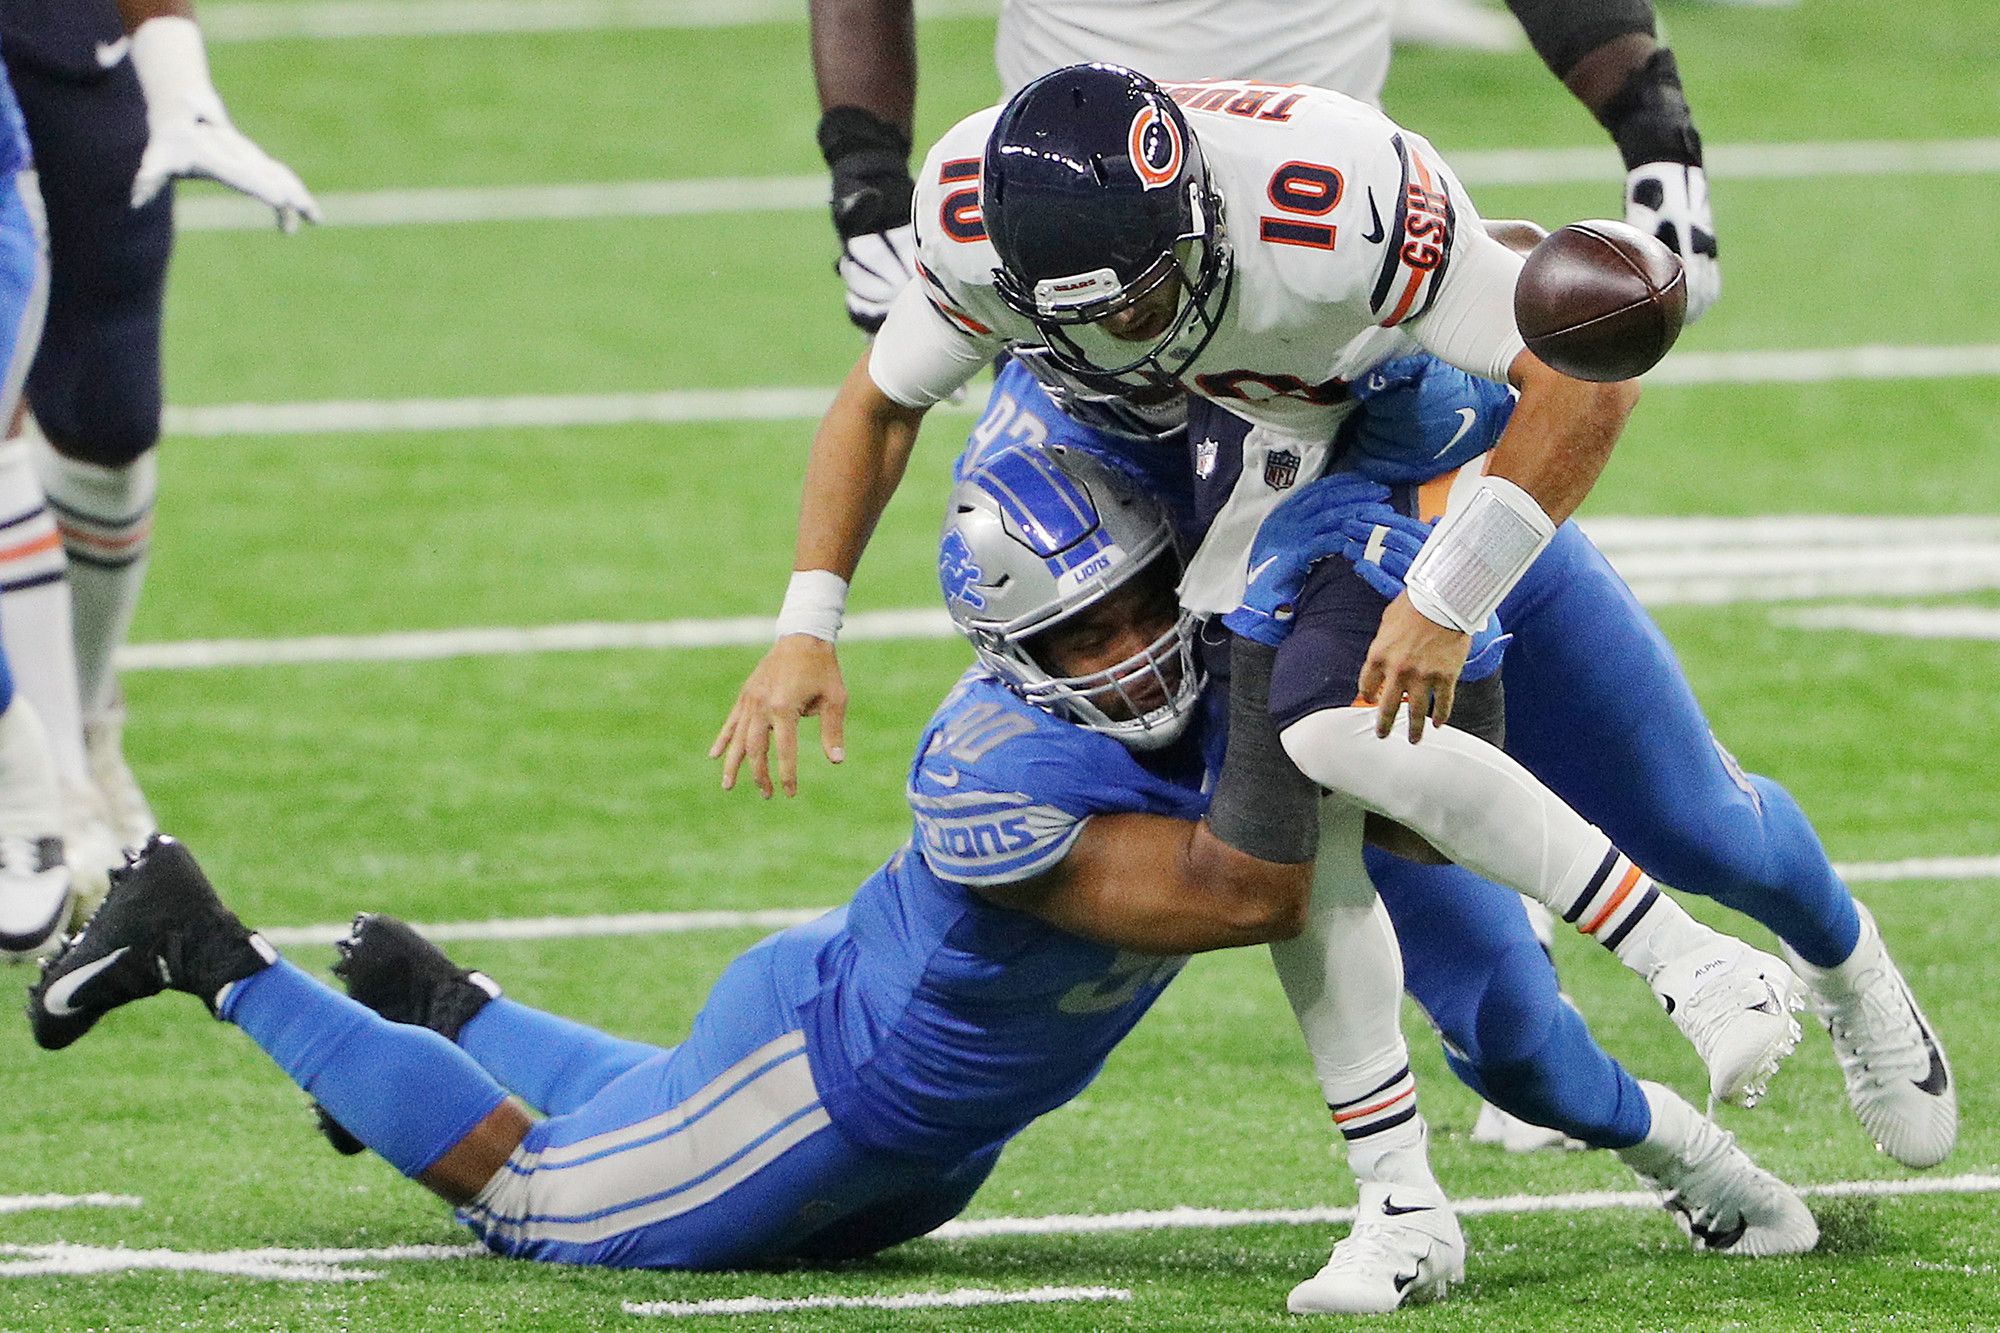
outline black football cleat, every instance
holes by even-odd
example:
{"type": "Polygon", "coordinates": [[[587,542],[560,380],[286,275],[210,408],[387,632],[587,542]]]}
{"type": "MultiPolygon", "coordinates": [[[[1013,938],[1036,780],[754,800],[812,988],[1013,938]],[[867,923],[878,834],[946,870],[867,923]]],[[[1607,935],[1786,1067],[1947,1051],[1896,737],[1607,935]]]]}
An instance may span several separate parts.
{"type": "MultiPolygon", "coordinates": [[[[445,954],[403,921],[384,915],[364,913],[356,917],[348,937],[335,944],[341,958],[332,969],[354,999],[390,1021],[428,1028],[455,1042],[459,1031],[489,1000],[501,994],[499,986],[483,973],[457,967],[445,954]]],[[[365,1146],[320,1106],[314,1107],[319,1127],[336,1151],[349,1156],[363,1151],[365,1146]]]]}
{"type": "Polygon", "coordinates": [[[47,962],[29,994],[28,1015],[36,1043],[49,1050],[63,1049],[85,1034],[105,1012],[169,988],[196,995],[215,1013],[221,992],[274,962],[278,954],[222,904],[191,854],[176,840],[156,833],[126,865],[111,872],[111,891],[88,925],[47,962]]]}

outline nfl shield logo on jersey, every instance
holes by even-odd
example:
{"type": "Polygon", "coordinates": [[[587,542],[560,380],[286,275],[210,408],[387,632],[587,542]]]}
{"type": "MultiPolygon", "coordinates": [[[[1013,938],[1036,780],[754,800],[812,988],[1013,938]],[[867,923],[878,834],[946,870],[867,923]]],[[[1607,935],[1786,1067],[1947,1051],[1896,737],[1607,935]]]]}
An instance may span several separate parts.
{"type": "Polygon", "coordinates": [[[1267,454],[1264,467],[1264,479],[1267,486],[1275,492],[1291,488],[1295,483],[1302,459],[1298,453],[1285,449],[1276,449],[1267,454]]]}
{"type": "Polygon", "coordinates": [[[1210,436],[1201,440],[1196,447],[1194,469],[1196,477],[1201,480],[1207,480],[1213,473],[1218,460],[1220,442],[1210,436]]]}

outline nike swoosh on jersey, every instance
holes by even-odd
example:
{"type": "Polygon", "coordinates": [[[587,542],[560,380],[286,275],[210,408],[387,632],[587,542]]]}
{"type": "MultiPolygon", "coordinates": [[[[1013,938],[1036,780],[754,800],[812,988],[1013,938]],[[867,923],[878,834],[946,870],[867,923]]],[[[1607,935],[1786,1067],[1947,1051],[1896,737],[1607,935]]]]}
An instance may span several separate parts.
{"type": "Polygon", "coordinates": [[[69,1002],[77,991],[101,973],[117,963],[129,950],[129,946],[122,946],[110,953],[65,975],[49,986],[42,998],[43,1008],[54,1017],[72,1016],[79,1011],[69,1002]]]}
{"type": "Polygon", "coordinates": [[[95,48],[95,58],[100,68],[108,70],[116,66],[126,58],[130,49],[130,39],[128,35],[111,42],[97,42],[95,48]]]}
{"type": "Polygon", "coordinates": [[[1378,243],[1384,239],[1385,231],[1373,194],[1372,187],[1367,190],[1367,198],[1371,219],[1371,230],[1363,238],[1366,243],[1373,244],[1378,243]]]}
{"type": "Polygon", "coordinates": [[[939,770],[923,769],[925,774],[940,785],[947,787],[954,788],[960,784],[961,778],[960,772],[954,768],[946,770],[939,770]]]}
{"type": "Polygon", "coordinates": [[[1454,410],[1461,419],[1461,423],[1455,432],[1434,457],[1441,457],[1458,444],[1474,426],[1477,420],[1477,410],[1469,407],[1462,407],[1454,410]]]}

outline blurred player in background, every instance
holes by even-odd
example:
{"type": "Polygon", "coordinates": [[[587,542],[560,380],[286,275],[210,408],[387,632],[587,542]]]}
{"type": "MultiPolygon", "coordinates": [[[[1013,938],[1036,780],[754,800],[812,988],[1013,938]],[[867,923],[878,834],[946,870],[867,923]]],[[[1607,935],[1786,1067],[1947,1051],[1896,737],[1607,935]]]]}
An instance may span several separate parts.
{"type": "Polygon", "coordinates": [[[18,638],[22,689],[40,705],[54,742],[76,852],[87,864],[116,861],[118,844],[140,846],[156,822],[122,754],[123,709],[112,660],[126,636],[145,574],[155,496],[162,393],[160,350],[163,293],[172,241],[173,178],[209,178],[270,204],[286,231],[319,213],[299,179],[234,128],[210,80],[204,46],[187,0],[0,0],[6,68],[19,91],[47,213],[51,273],[46,330],[26,382],[34,459],[62,535],[42,605],[18,615],[10,605],[5,628],[18,638]]]}
{"type": "MultiPolygon", "coordinates": [[[[1006,96],[1053,68],[1085,61],[1106,61],[1137,69],[1164,83],[1228,76],[1319,86],[1378,103],[1390,61],[1396,0],[1006,0],[999,19],[995,59],[1006,96]]],[[[1696,320],[1720,294],[1721,278],[1701,148],[1672,51],[1658,44],[1652,0],[1509,0],[1509,6],[1544,62],[1610,133],[1626,164],[1625,219],[1673,248],[1687,266],[1688,320],[1696,320]]],[[[852,322],[873,333],[914,269],[909,160],[917,72],[912,0],[811,0],[812,48],[822,114],[817,140],[832,172],[832,214],[843,252],[838,263],[852,322]]]]}
{"type": "MultiPolygon", "coordinates": [[[[360,917],[337,968],[354,998],[341,997],[282,962],[220,907],[179,845],[156,841],[89,928],[36,986],[31,1019],[43,1045],[67,1046],[109,1009],[168,987],[195,993],[250,1035],[364,1144],[453,1202],[493,1249],[520,1257],[621,1266],[718,1267],[859,1256],[931,1230],[963,1209],[1014,1132],[1079,1091],[1193,951],[1296,936],[1312,896],[1336,890],[1310,833],[1284,847],[1285,810],[1258,812],[1257,751],[1277,749],[1268,712],[1233,717],[1225,755],[1216,699],[1204,698],[1191,618],[1176,605],[1177,534],[1161,505],[1100,461],[1071,451],[1007,450],[974,467],[954,490],[940,549],[940,576],[954,620],[980,657],[927,726],[909,777],[913,838],[844,908],[765,940],[724,972],[684,1043],[669,1050],[607,1036],[512,1002],[390,918],[360,917]],[[504,1086],[552,1117],[533,1127],[503,1097],[504,1086]]],[[[1464,1269],[1459,1226],[1431,1176],[1392,990],[1377,1024],[1320,1027],[1316,1059],[1368,1084],[1340,1107],[1363,1192],[1362,1216],[1326,1270],[1293,1294],[1294,1309],[1378,1311],[1443,1291],[1464,1269]]],[[[1564,1124],[1619,1153],[1661,1191],[1700,1247],[1750,1255],[1808,1250],[1817,1232],[1801,1200],[1665,1087],[1633,1082],[1574,1025],[1536,1064],[1573,1087],[1564,1124]]],[[[1398,521],[1380,504],[1339,497],[1297,559],[1343,549],[1350,525],[1398,521]]],[[[1335,928],[1387,936],[1380,905],[1369,896],[1332,905],[1335,928]]],[[[1471,916],[1454,923],[1470,970],[1498,963],[1471,916]]],[[[1276,795],[1302,829],[1313,824],[1317,791],[1298,782],[1276,795]]],[[[1358,811],[1348,814],[1346,882],[1360,880],[1358,811]]],[[[1507,957],[1509,969],[1550,972],[1540,955],[1507,957]]]]}
{"type": "MultiPolygon", "coordinates": [[[[21,435],[21,388],[43,322],[48,276],[47,258],[28,146],[11,85],[0,76],[0,367],[0,536],[0,622],[13,629],[17,602],[43,600],[38,590],[61,578],[59,540],[21,435]]],[[[33,704],[16,688],[13,667],[19,656],[18,645],[13,655],[0,648],[0,961],[33,955],[54,946],[70,916],[72,881],[64,856],[62,805],[49,738],[33,704]]]]}

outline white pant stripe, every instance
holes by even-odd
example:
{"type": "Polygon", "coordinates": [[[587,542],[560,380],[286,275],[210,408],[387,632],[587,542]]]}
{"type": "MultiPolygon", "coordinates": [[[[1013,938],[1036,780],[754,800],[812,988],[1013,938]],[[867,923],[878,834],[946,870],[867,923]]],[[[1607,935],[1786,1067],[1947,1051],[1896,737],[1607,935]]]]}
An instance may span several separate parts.
{"type": "MultiPolygon", "coordinates": [[[[597,1144],[621,1135],[628,1143],[590,1160],[548,1170],[544,1156],[520,1151],[475,1202],[475,1211],[491,1219],[487,1228],[498,1240],[594,1243],[693,1210],[715,1199],[830,1123],[803,1057],[788,1058],[732,1091],[740,1064],[710,1083],[680,1111],[698,1102],[713,1109],[696,1120],[682,1114],[673,1133],[633,1143],[630,1128],[584,1141],[597,1144]]],[[[652,1117],[641,1123],[657,1125],[669,1117],[652,1117]]]]}
{"type": "Polygon", "coordinates": [[[803,1067],[804,1038],[802,1032],[792,1030],[738,1060],[685,1101],[657,1115],[576,1142],[544,1150],[538,1161],[545,1166],[564,1166],[671,1131],[697,1117],[728,1095],[735,1086],[762,1066],[790,1055],[803,1067]]]}

